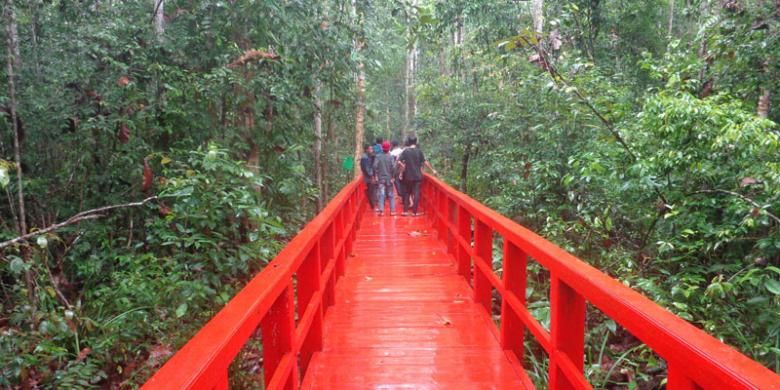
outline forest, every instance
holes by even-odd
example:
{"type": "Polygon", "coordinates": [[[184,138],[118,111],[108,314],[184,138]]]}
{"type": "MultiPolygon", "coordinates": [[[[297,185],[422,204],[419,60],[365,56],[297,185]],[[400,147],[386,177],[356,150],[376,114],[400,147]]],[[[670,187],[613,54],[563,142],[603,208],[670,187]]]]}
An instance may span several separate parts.
{"type": "MultiPolygon", "coordinates": [[[[0,388],[136,388],[142,384],[290,240],[355,174],[363,146],[377,137],[398,141],[413,133],[443,180],[553,242],[774,371],[780,373],[780,113],[780,0],[2,0],[0,103],[0,231],[0,388]]],[[[664,368],[652,352],[612,321],[590,312],[588,354],[599,357],[584,372],[595,388],[659,388],[664,368]]],[[[232,366],[231,386],[250,389],[259,346],[248,346],[232,366]]],[[[529,287],[532,315],[545,325],[551,316],[545,289],[529,287]]],[[[528,353],[526,369],[538,386],[545,388],[545,362],[528,353]]],[[[499,271],[501,248],[495,247],[494,266],[499,271]]]]}

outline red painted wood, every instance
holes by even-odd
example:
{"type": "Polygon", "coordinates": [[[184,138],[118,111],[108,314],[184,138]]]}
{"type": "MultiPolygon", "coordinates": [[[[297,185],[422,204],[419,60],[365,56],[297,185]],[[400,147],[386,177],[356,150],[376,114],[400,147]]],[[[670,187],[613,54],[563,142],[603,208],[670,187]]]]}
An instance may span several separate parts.
{"type": "MultiPolygon", "coordinates": [[[[278,297],[261,323],[263,346],[264,363],[263,363],[265,383],[271,383],[273,379],[281,383],[285,383],[284,389],[291,390],[297,387],[297,381],[287,380],[287,374],[282,370],[278,370],[284,357],[293,351],[293,333],[295,326],[293,313],[294,309],[292,286],[288,286],[282,294],[278,297]],[[278,373],[278,378],[273,377],[278,373]]],[[[293,372],[298,371],[293,364],[293,372]]]]}
{"type": "Polygon", "coordinates": [[[561,389],[580,389],[578,378],[583,377],[584,349],[585,301],[577,292],[568,286],[558,278],[553,276],[551,281],[550,296],[552,352],[549,369],[550,388],[561,389]],[[569,361],[564,363],[563,358],[569,361]],[[568,372],[566,366],[570,366],[568,372]]]}
{"type": "Polygon", "coordinates": [[[323,332],[322,328],[323,320],[323,316],[322,305],[313,299],[318,294],[321,289],[321,279],[322,267],[320,261],[320,256],[319,246],[315,246],[310,251],[300,268],[297,274],[298,278],[298,308],[299,328],[304,325],[310,315],[311,317],[311,328],[304,334],[300,353],[301,369],[305,372],[314,353],[322,350],[322,340],[323,332]]]}
{"type": "Polygon", "coordinates": [[[144,389],[224,389],[228,387],[227,367],[260,323],[263,332],[265,382],[268,389],[296,389],[299,383],[299,360],[305,376],[302,386],[307,389],[420,388],[455,388],[484,389],[533,387],[520,363],[525,328],[550,356],[550,388],[590,389],[582,373],[585,305],[594,305],[652,348],[669,365],[668,389],[779,389],[779,376],[665,310],[639,294],[540,237],[432,177],[426,177],[423,199],[427,218],[376,217],[367,208],[361,181],[353,181],[205,326],[144,385],[144,389]],[[524,296],[527,260],[529,256],[551,272],[551,332],[547,332],[527,311],[524,296]],[[504,273],[501,279],[491,269],[493,231],[502,236],[504,244],[504,273]],[[502,297],[501,330],[497,330],[491,316],[492,288],[502,297]],[[297,283],[298,320],[296,325],[293,283],[297,283]]]}
{"type": "MultiPolygon", "coordinates": [[[[433,191],[438,191],[457,204],[459,217],[456,224],[448,224],[449,231],[458,233],[458,260],[467,254],[474,257],[463,216],[472,217],[484,223],[547,269],[558,281],[553,301],[558,300],[558,314],[553,306],[552,326],[555,336],[548,334],[524,308],[523,302],[507,293],[503,282],[490,275],[486,278],[511,307],[534,337],[553,358],[551,364],[563,373],[555,374],[556,380],[566,377],[554,385],[563,388],[567,384],[581,389],[588,386],[581,375],[582,367],[579,359],[571,355],[579,355],[579,342],[574,330],[584,332],[579,319],[585,302],[593,305],[649,346],[674,369],[670,375],[672,386],[683,388],[691,384],[704,389],[780,389],[780,375],[776,374],[654,303],[645,297],[532,232],[445,184],[436,178],[426,174],[423,199],[433,191]],[[570,318],[576,319],[575,324],[555,322],[570,318]],[[567,314],[568,304],[573,304],[574,316],[567,314]],[[563,353],[555,350],[563,345],[563,353]],[[555,363],[556,353],[562,357],[555,363]]],[[[445,221],[445,215],[430,215],[434,220],[445,221]]],[[[477,268],[484,268],[485,264],[477,261],[477,268]]]]}
{"type": "Polygon", "coordinates": [[[474,278],[474,300],[481,305],[487,313],[491,313],[492,286],[488,279],[489,276],[494,276],[492,268],[493,234],[489,226],[476,219],[474,237],[475,245],[475,253],[474,264],[479,263],[480,267],[475,267],[474,278]]]}
{"type": "MultiPolygon", "coordinates": [[[[525,306],[526,298],[527,270],[527,256],[517,246],[510,242],[504,241],[503,268],[503,284],[506,291],[502,295],[510,296],[519,301],[520,305],[525,306]]],[[[520,315],[512,307],[508,299],[502,299],[501,318],[501,343],[504,349],[512,351],[517,356],[518,360],[522,361],[523,355],[525,326],[522,321],[520,315]]]]}
{"type": "Polygon", "coordinates": [[[467,248],[462,245],[457,245],[457,254],[456,258],[458,263],[458,274],[469,280],[470,278],[471,257],[469,253],[471,238],[471,216],[464,207],[458,207],[457,212],[457,230],[455,234],[458,241],[463,240],[469,244],[467,248]]]}
{"type": "MultiPolygon", "coordinates": [[[[343,248],[334,246],[338,239],[344,246],[343,237],[333,237],[333,224],[336,214],[347,207],[351,199],[364,208],[365,198],[362,181],[355,180],[342,189],[323,211],[301,230],[263,271],[255,277],[152,377],[144,384],[143,389],[226,389],[228,381],[227,374],[228,367],[240,350],[262,321],[267,335],[265,342],[270,345],[269,354],[270,363],[265,364],[280,373],[265,383],[267,388],[295,388],[299,380],[296,366],[300,352],[312,329],[316,329],[314,310],[300,318],[299,330],[291,323],[293,310],[291,285],[294,274],[301,272],[301,267],[311,252],[323,247],[321,241],[328,241],[331,254],[343,248]],[[272,317],[278,318],[278,324],[268,319],[272,317]]],[[[333,285],[335,262],[332,255],[325,258],[321,257],[322,279],[330,279],[333,285]]],[[[352,213],[345,214],[343,222],[346,230],[353,230],[357,222],[358,208],[352,208],[352,213]]],[[[310,307],[322,307],[323,296],[327,289],[310,294],[310,307]]]]}
{"type": "Polygon", "coordinates": [[[443,389],[521,389],[530,384],[517,363],[507,357],[496,336],[495,325],[486,317],[479,314],[483,309],[474,302],[472,290],[463,277],[458,275],[455,259],[447,253],[447,245],[437,237],[436,227],[425,218],[377,216],[369,212],[364,215],[354,246],[354,255],[348,259],[345,276],[338,282],[335,305],[325,315],[323,351],[315,354],[304,379],[302,389],[357,389],[376,388],[443,389]]]}

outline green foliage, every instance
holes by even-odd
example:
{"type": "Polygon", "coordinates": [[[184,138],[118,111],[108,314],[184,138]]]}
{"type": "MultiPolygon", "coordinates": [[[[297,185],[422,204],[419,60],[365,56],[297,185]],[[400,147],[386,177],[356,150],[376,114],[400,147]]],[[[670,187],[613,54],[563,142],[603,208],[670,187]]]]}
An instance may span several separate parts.
{"type": "MultiPolygon", "coordinates": [[[[452,181],[474,196],[640,291],[665,307],[773,369],[779,370],[780,299],[776,293],[780,266],[779,175],[777,160],[780,133],[774,107],[766,120],[755,115],[760,90],[778,91],[777,61],[767,60],[779,49],[776,20],[766,16],[778,12],[769,4],[743,6],[739,11],[715,10],[716,2],[694,2],[676,11],[671,37],[657,26],[668,24],[669,8],[656,2],[578,1],[546,3],[546,32],[538,38],[527,30],[531,23],[528,13],[504,4],[482,15],[472,11],[493,6],[487,2],[437,2],[439,31],[449,31],[467,14],[472,33],[461,47],[433,40],[427,57],[432,63],[444,47],[455,70],[442,74],[434,64],[422,70],[419,87],[421,139],[435,165],[452,181]],[[530,60],[537,53],[527,42],[542,44],[559,76],[530,60]],[[627,143],[622,146],[609,131],[611,126],[627,143]]],[[[589,377],[594,386],[660,386],[662,376],[645,373],[663,371],[666,366],[622,330],[598,333],[606,320],[596,312],[588,341],[589,377]],[[619,368],[632,372],[627,378],[619,368]]],[[[542,322],[547,301],[544,283],[529,292],[529,307],[542,322]]],[[[535,381],[544,387],[545,363],[531,342],[528,366],[535,381]]]]}

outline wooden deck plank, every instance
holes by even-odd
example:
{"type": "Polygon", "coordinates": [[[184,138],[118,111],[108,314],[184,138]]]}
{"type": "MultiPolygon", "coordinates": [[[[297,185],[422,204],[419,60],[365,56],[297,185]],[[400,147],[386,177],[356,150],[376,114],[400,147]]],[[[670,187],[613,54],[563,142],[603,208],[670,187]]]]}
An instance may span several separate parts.
{"type": "Polygon", "coordinates": [[[336,304],[329,309],[325,317],[323,351],[315,354],[302,385],[303,389],[522,389],[529,383],[521,367],[501,349],[492,324],[473,301],[473,292],[465,280],[457,275],[454,261],[425,218],[377,216],[369,212],[364,216],[354,244],[354,252],[347,260],[346,274],[339,281],[336,291],[336,304]]]}

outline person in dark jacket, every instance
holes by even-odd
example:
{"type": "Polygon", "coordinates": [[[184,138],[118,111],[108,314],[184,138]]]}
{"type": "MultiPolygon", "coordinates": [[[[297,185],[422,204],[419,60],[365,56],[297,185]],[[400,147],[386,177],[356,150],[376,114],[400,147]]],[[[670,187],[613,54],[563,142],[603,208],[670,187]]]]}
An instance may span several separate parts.
{"type": "Polygon", "coordinates": [[[432,171],[435,176],[437,172],[426,159],[422,151],[417,145],[417,139],[415,135],[410,135],[407,140],[408,147],[400,154],[399,161],[402,172],[402,184],[404,188],[404,193],[403,206],[404,210],[403,215],[409,215],[410,209],[413,216],[422,215],[418,211],[420,200],[420,187],[423,177],[422,168],[426,167],[432,171]]]}
{"type": "Polygon", "coordinates": [[[383,153],[375,157],[373,167],[378,194],[378,214],[383,216],[385,199],[389,200],[391,217],[395,215],[394,189],[395,163],[394,157],[389,152],[392,145],[386,141],[382,145],[382,149],[383,153]]]}
{"type": "Polygon", "coordinates": [[[364,147],[365,152],[360,161],[360,167],[363,177],[364,182],[366,185],[366,193],[370,205],[372,209],[376,209],[376,184],[374,180],[374,171],[373,167],[374,163],[374,151],[371,145],[366,144],[364,147]]]}

